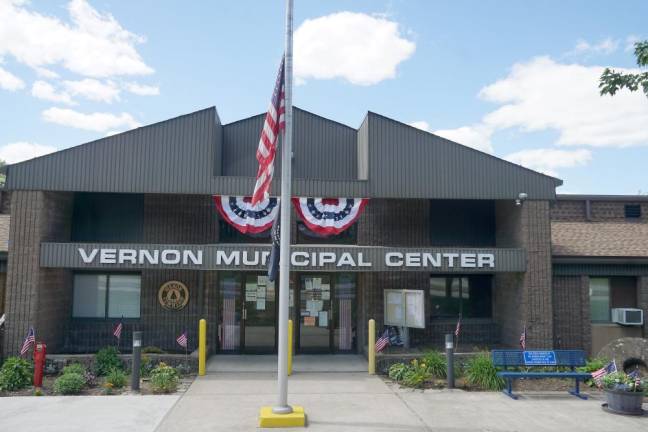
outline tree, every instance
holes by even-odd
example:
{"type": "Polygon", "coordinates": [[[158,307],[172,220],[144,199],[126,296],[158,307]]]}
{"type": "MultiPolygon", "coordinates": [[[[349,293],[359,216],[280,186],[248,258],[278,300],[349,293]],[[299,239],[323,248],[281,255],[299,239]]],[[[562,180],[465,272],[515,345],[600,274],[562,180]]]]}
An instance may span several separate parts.
{"type": "MultiPolygon", "coordinates": [[[[648,72],[636,73],[628,73],[618,72],[606,67],[600,78],[599,87],[601,96],[608,94],[612,96],[618,91],[622,89],[627,89],[632,92],[636,91],[641,87],[644,93],[648,98],[648,72]]],[[[640,42],[635,43],[635,49],[634,53],[637,59],[637,63],[639,67],[644,67],[648,66],[648,39],[640,42]]]]}

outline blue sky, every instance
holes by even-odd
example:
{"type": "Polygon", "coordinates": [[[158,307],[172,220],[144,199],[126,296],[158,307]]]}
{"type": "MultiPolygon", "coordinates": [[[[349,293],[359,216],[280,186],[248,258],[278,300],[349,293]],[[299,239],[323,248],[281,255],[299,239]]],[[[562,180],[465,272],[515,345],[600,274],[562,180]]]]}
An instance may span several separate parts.
{"type": "MultiPolygon", "coordinates": [[[[368,109],[564,179],[560,193],[636,194],[648,192],[648,98],[640,94],[620,94],[614,98],[599,98],[596,88],[600,67],[635,68],[630,43],[638,38],[647,38],[648,1],[627,1],[614,10],[608,1],[372,1],[295,0],[295,105],[357,128],[368,109]]],[[[216,105],[222,121],[226,123],[266,110],[283,46],[283,1],[149,1],[58,0],[38,1],[0,0],[0,33],[0,104],[3,113],[0,131],[0,156],[10,161],[76,145],[117,132],[216,105]]]]}

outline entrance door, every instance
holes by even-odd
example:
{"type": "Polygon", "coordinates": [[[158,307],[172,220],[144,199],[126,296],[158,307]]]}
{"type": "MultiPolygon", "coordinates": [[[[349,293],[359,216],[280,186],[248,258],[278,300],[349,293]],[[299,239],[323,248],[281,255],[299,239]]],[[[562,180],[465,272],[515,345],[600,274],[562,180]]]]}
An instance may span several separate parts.
{"type": "Polygon", "coordinates": [[[244,281],[243,322],[243,351],[247,353],[271,353],[275,352],[276,344],[276,300],[274,283],[269,281],[266,275],[246,274],[243,277],[244,281]]]}
{"type": "Polygon", "coordinates": [[[351,274],[338,273],[332,274],[301,275],[300,280],[298,320],[299,320],[299,336],[298,340],[299,352],[304,353],[318,353],[351,352],[355,349],[355,298],[356,292],[355,275],[351,274]]]}

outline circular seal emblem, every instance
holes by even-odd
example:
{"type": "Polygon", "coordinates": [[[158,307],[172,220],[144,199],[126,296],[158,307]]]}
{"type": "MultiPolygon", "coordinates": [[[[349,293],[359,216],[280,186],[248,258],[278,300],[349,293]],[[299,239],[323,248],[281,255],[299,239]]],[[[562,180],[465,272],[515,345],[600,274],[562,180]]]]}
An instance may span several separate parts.
{"type": "Polygon", "coordinates": [[[189,290],[184,283],[177,281],[168,281],[159,288],[158,295],[158,300],[163,308],[169,310],[181,310],[187,305],[189,298],[189,290]]]}

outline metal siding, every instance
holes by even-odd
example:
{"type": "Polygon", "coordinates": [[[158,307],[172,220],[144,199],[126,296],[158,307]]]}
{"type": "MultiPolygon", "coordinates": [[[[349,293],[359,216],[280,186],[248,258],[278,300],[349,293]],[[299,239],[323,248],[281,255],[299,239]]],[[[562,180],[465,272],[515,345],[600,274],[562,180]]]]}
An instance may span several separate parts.
{"type": "MultiPolygon", "coordinates": [[[[228,252],[235,251],[270,251],[270,246],[266,244],[213,244],[209,245],[173,244],[107,243],[61,243],[45,242],[41,244],[40,266],[57,268],[128,269],[172,269],[217,270],[266,270],[267,266],[263,264],[252,266],[216,265],[216,250],[228,252]],[[94,249],[156,249],[161,251],[165,249],[203,251],[203,265],[153,265],[148,263],[140,264],[101,264],[97,262],[84,264],[76,248],[83,248],[87,251],[94,249]]],[[[290,266],[294,271],[329,271],[374,272],[378,271],[399,272],[473,273],[518,272],[526,271],[526,253],[524,249],[516,248],[406,248],[370,246],[292,245],[290,251],[315,252],[336,252],[338,259],[344,251],[352,254],[363,253],[363,261],[373,263],[372,267],[337,267],[333,264],[312,268],[308,267],[290,266]],[[448,267],[446,261],[440,268],[424,267],[387,267],[383,260],[385,252],[418,253],[495,253],[496,268],[476,268],[448,267]]],[[[98,261],[98,253],[94,261],[98,261]]]]}
{"type": "MultiPolygon", "coordinates": [[[[531,200],[554,199],[557,180],[370,112],[358,131],[296,108],[296,140],[294,194],[305,196],[354,196],[390,198],[513,199],[521,192],[526,192],[531,200]],[[368,172],[369,180],[357,180],[359,170],[368,172]],[[368,156],[368,165],[358,158],[358,153],[368,156]]],[[[250,195],[258,165],[254,156],[263,120],[263,114],[221,127],[214,107],[17,164],[8,166],[7,189],[149,193],[222,194],[250,195]],[[213,163],[220,160],[223,177],[213,176],[219,170],[213,163]]],[[[276,176],[272,191],[278,191],[280,165],[277,159],[276,176]]]]}
{"type": "Polygon", "coordinates": [[[359,180],[368,180],[369,176],[369,137],[368,118],[366,116],[357,132],[357,160],[358,166],[357,171],[359,180]]]}

